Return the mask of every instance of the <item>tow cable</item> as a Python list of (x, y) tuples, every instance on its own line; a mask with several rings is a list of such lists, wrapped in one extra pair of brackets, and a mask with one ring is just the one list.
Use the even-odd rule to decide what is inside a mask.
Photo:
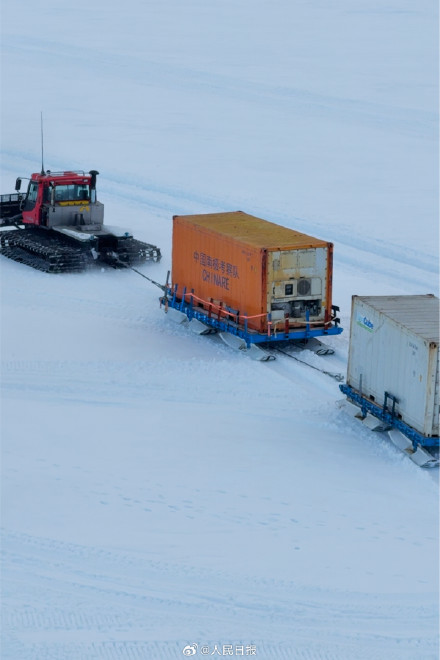
[(282, 349), (277, 347), (275, 350), (290, 358), (294, 359), (298, 362), (318, 371), (334, 379), (339, 382), (341, 382), (344, 380), (344, 376), (339, 373), (330, 372), (319, 368), (303, 360), (302, 360), (288, 352)]
[(113, 256), (114, 260), (120, 264), (122, 266), (133, 271), (159, 288), (166, 294), (166, 290), (167, 286), (159, 283), (145, 275), (145, 274), (141, 272), (132, 266), (126, 263), (121, 260), (115, 255)]

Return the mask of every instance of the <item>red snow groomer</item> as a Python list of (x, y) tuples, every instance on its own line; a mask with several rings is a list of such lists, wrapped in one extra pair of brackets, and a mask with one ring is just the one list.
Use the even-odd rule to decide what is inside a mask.
[(0, 196), (0, 251), (4, 256), (46, 272), (64, 272), (81, 271), (96, 263), (102, 263), (117, 267), (136, 265), (149, 260), (158, 261), (161, 255), (158, 247), (135, 239), (126, 230), (104, 226), (104, 205), (97, 200), (96, 183), (98, 172), (92, 169), (88, 174), (82, 171), (51, 172), (43, 171), (31, 175), (26, 193), (20, 193), (22, 178), (17, 178), (14, 194)]

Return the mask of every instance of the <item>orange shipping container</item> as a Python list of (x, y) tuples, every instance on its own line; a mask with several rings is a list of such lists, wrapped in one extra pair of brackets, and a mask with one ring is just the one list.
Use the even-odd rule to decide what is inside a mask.
[(181, 298), (185, 288), (187, 293), (194, 292), (194, 304), (209, 309), (210, 303), (220, 304), (248, 317), (248, 327), (262, 333), (267, 332), (267, 314), (271, 315), (272, 324), (280, 329), (287, 325), (291, 328), (305, 326), (307, 318), (316, 326), (330, 323), (332, 299), (332, 264), (333, 244), (238, 211), (234, 212), (173, 217), (172, 270), (173, 287), (177, 287), (177, 296)]

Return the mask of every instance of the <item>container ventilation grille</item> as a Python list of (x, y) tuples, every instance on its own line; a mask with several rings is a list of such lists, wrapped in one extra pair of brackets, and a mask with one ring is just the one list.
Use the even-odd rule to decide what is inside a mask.
[(309, 295), (311, 291), (311, 280), (309, 279), (301, 279), (298, 281), (297, 288), (298, 294), (303, 296), (304, 295)]

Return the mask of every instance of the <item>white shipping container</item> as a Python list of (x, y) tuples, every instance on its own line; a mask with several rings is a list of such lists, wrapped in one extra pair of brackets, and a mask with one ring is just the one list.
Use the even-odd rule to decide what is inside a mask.
[(439, 299), (432, 294), (424, 295), (382, 296), (353, 296), (352, 305), (347, 384), (366, 398), (382, 406), (385, 391), (396, 397), (398, 401), (395, 410), (398, 418), (425, 437), (439, 436)]

